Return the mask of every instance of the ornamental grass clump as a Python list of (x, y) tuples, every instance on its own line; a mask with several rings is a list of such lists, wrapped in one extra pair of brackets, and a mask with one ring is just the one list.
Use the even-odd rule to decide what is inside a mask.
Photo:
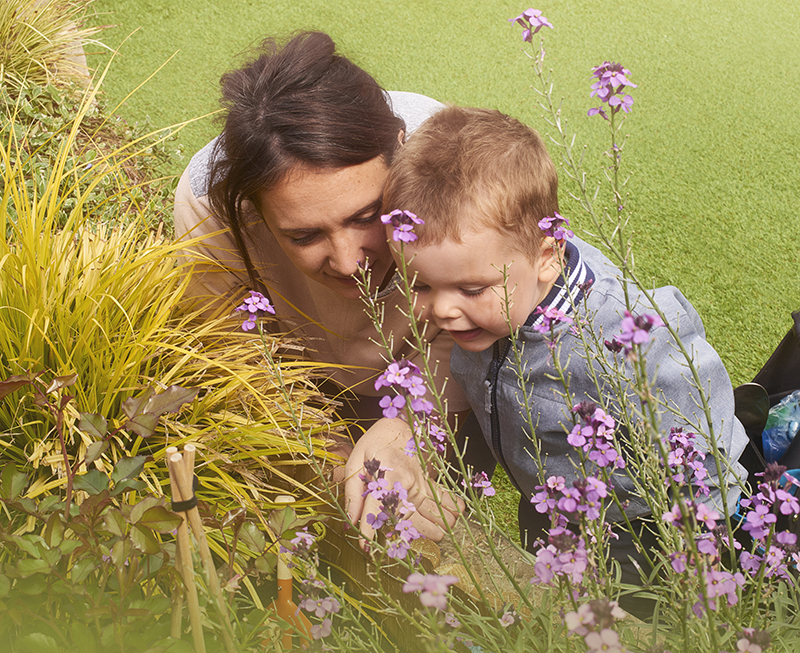
[[(98, 84), (85, 90), (77, 112), (55, 138), (37, 132), (36, 121), (20, 120), (13, 103), (1, 117), (4, 138), (0, 149), (0, 381), (20, 375), (75, 378), (63, 409), (63, 444), (55, 434), (56, 418), (23, 389), (10, 393), (0, 403), (0, 450), (4, 466), (13, 463), (28, 476), (25, 499), (41, 500), (62, 495), (73, 468), (79, 480), (91, 472), (108, 472), (126, 458), (146, 457), (136, 497), (168, 494), (167, 470), (162, 463), (166, 446), (195, 443), (198, 453), (198, 493), (209, 533), (209, 545), (225, 568), (224, 584), (240, 578), (257, 610), (264, 607), (252, 583), (253, 574), (271, 573), (278, 536), (268, 522), (276, 495), (290, 491), (297, 495), (297, 510), (306, 513), (323, 502), (296, 477), (308, 454), (306, 444), (293, 439), (294, 422), (286, 417), (295, 409), (320, 461), (332, 462), (327, 446), (329, 435), (337, 426), (332, 405), (320, 395), (313, 381), (324, 366), (307, 361), (302, 346), (278, 335), (256, 339), (238, 330), (235, 316), (203, 321), (180, 301), (189, 275), (176, 256), (180, 247), (164, 233), (137, 194), (139, 184), (123, 168), (143, 165), (136, 172), (148, 181), (147, 156), (153, 143), (167, 137), (168, 129), (139, 140), (98, 148), (89, 163), (83, 155), (97, 130), (82, 123), (95, 110)], [(125, 411), (130, 402), (147, 402), (173, 385), (195, 391), (198, 397), (173, 414), (162, 416), (153, 434), (136, 431)], [(279, 389), (263, 352), (266, 345), (291, 389), (286, 395)], [(81, 421), (82, 413), (109, 424), (103, 433)], [(101, 456), (86, 456), (101, 436), (106, 441)], [(33, 160), (37, 178), (30, 183)], [(86, 498), (79, 490), (75, 500), (79, 503)]]
[[(550, 136), (572, 196), (583, 210), (584, 225), (616, 267), (625, 296), (617, 329), (604, 331), (595, 324), (588, 300), (595, 290), (591, 282), (565, 287), (571, 311), (539, 311), (535, 328), (547, 342), (549, 376), (561, 386), (563, 437), (574, 469), (545, 477), (541, 446), (536, 436), (538, 422), (519, 331), (511, 325), (511, 290), (507, 281), (498, 289), (509, 328), (508, 354), (518, 380), (517, 407), (525, 419), (529, 449), (541, 476), (529, 500), (550, 527), (528, 550), (496, 529), (490, 479), (467, 466), (433, 378), (433, 364), (426, 356), (425, 326), (417, 321), (415, 282), (404, 252), (418, 240), (414, 229), (424, 226), (425, 216), (396, 207), (382, 219), (398, 252), (398, 275), (419, 363), (391, 359), (374, 385), (386, 393), (381, 403), (384, 416), (406, 420), (411, 436), (405, 450), (428, 472), (429, 495), (442, 516), (446, 509), (441, 496), (461, 497), (471, 524), (447, 529), (453, 551), (450, 560), (431, 562), (415, 529), (403, 522), (421, 508), (408, 501), (409, 489), (389, 482), (381, 457), (364, 462), (363, 493), (376, 508), (365, 519), (377, 536), (364, 545), (375, 564), (370, 598), (381, 603), (384, 621), (378, 623), (364, 604), (337, 600), (335, 613), (306, 602), (310, 618), (321, 620), (315, 634), (327, 650), (365, 651), (392, 647), (385, 622), (396, 619), (414, 647), (427, 651), (729, 651), (794, 651), (800, 625), (798, 579), (798, 480), (776, 464), (767, 468), (753, 489), (743, 479), (727, 488), (720, 480), (732, 466), (718, 444), (709, 406), (708, 383), (698, 370), (692, 349), (683, 343), (677, 327), (660, 308), (648, 281), (640, 279), (634, 266), (626, 212), (622, 127), (633, 108), (633, 74), (620, 64), (606, 62), (592, 68), (586, 98), (601, 102), (585, 119), (604, 118), (610, 130), (610, 147), (604, 155), (607, 207), (599, 201), (601, 184), (591, 183), (552, 91), (551, 74), (544, 69), (545, 48), (532, 37), (550, 24), (538, 10), (530, 9), (510, 21), (522, 26)], [(680, 415), (677, 400), (657, 388), (658, 366), (650, 360), (668, 342), (670, 358), (679, 361), (695, 408)], [(627, 538), (639, 558), (636, 578), (621, 579), (622, 566), (611, 554), (618, 538)], [(377, 328), (376, 340), (390, 352), (391, 335), (381, 331), (381, 313), (365, 270), (361, 285), (366, 305)], [(553, 214), (539, 224), (544, 233), (560, 241), (574, 237), (565, 217)], [(306, 569), (320, 596), (333, 596), (341, 587), (314, 566)], [(591, 382), (593, 401), (577, 401), (572, 379), (585, 371)], [(382, 574), (388, 568), (401, 579), (399, 595)], [(641, 609), (644, 622), (623, 611), (622, 606)], [(528, 576), (521, 580), (514, 566), (527, 563)], [(675, 417), (683, 426), (664, 427)], [(577, 341), (566, 351), (565, 337)], [(357, 525), (347, 524), (357, 539)], [(466, 527), (467, 540), (456, 533)], [(628, 516), (633, 504), (637, 520)]]
[(4, 0), (0, 8), (0, 84), (16, 95), (23, 87), (32, 85), (45, 86), (50, 83), (63, 84), (76, 80), (85, 81), (90, 77), (83, 54), (83, 44), (96, 43), (91, 38), (102, 28), (85, 26), (84, 19), (92, 0)]

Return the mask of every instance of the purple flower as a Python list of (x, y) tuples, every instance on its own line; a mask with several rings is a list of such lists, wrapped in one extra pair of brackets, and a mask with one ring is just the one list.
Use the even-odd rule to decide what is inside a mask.
[(332, 626), (332, 622), (330, 618), (325, 618), (320, 625), (315, 625), (311, 627), (310, 632), (314, 640), (316, 640), (327, 637), (331, 634)]
[(415, 225), (423, 225), (424, 221), (411, 212), (397, 209), (381, 216), (382, 223), (387, 225), (391, 224), (394, 228), (393, 235), (393, 241), (412, 242), (417, 241), (417, 237), (413, 230)]
[(571, 324), (574, 320), (561, 311), (552, 306), (548, 306), (545, 310), (541, 306), (537, 306), (533, 312), (542, 316), (542, 320), (536, 323), (533, 328), (538, 332), (544, 334), (548, 334), (554, 325), (561, 323)]
[(314, 613), (319, 619), (329, 614), (334, 614), (339, 612), (340, 608), (340, 603), (333, 597), (330, 596), (322, 598), (305, 598), (299, 603), (299, 607), (310, 613)]
[(741, 527), (746, 531), (755, 539), (761, 539), (765, 537), (769, 531), (770, 525), (776, 523), (777, 517), (770, 510), (768, 506), (764, 504), (758, 504), (754, 509), (747, 512), (746, 521)]
[(545, 236), (552, 237), (560, 241), (574, 236), (573, 232), (567, 228), (569, 225), (569, 220), (555, 211), (553, 217), (548, 216), (538, 221), (538, 226), (543, 232)]
[(619, 341), (629, 346), (645, 344), (649, 341), (649, 333), (651, 329), (665, 325), (658, 315), (644, 315), (635, 317), (626, 309), (625, 314), (620, 326), (621, 332), (618, 337)]
[(541, 11), (531, 8), (529, 8), (516, 17), (507, 20), (512, 24), (516, 22), (523, 27), (522, 37), (525, 42), (532, 42), (532, 37), (543, 27), (553, 28), (552, 24), (543, 16)]
[(259, 292), (250, 290), (250, 297), (246, 298), (242, 304), (235, 309), (235, 311), (247, 313), (247, 318), (242, 325), (242, 330), (249, 331), (255, 328), (258, 318), (268, 314), (275, 314), (275, 310), (266, 297)]
[(381, 398), (379, 405), (383, 409), (382, 413), (384, 417), (391, 419), (398, 417), (399, 411), (405, 406), (406, 400), (404, 395), (396, 395), (393, 397), (387, 395)]
[(771, 635), (766, 631), (762, 631), (751, 628), (744, 628), (738, 635), (740, 639), (737, 642), (737, 650), (740, 653), (761, 653), (770, 647), (771, 643)]
[[(492, 486), (486, 472), (481, 471), (474, 474), (471, 480), (471, 486), (476, 489), (481, 489), (482, 491), (481, 496), (494, 496), (496, 492)], [(462, 480), (462, 485), (467, 485), (463, 482)]]
[(371, 513), (367, 514), (367, 524), (375, 530), (379, 530), (385, 524), (389, 517), (385, 512), (382, 511), (377, 514)]
[(420, 602), (427, 607), (432, 607), (442, 611), (446, 610), (447, 604), (447, 595), (449, 590), (449, 586), (458, 582), (458, 577), (450, 575), (442, 575), (413, 573), (408, 576), (407, 580), (402, 589), (403, 593), (420, 592)]
[[(621, 109), (626, 113), (630, 112), (634, 99), (626, 92), (626, 88), (634, 88), (638, 87), (627, 78), (631, 71), (623, 68), (619, 63), (606, 62), (592, 69), (592, 75), (596, 80), (591, 87), (592, 91), (589, 97), (595, 97), (602, 103), (607, 103), (613, 115)], [(601, 106), (588, 110), (588, 116), (601, 115), (604, 119), (609, 120), (608, 116)]]

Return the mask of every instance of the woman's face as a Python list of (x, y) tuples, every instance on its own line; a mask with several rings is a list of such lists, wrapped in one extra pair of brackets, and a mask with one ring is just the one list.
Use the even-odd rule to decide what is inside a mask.
[(280, 246), (300, 272), (328, 287), (344, 297), (354, 299), (360, 296), (354, 275), (357, 271), (359, 262), (369, 262), (373, 283), (380, 284), (393, 262), (383, 226), (380, 220), (381, 195), (389, 169), (381, 155), (361, 164), (341, 168), (323, 169), (302, 166), (295, 169), (276, 187), (259, 195), (258, 204), (266, 222)]

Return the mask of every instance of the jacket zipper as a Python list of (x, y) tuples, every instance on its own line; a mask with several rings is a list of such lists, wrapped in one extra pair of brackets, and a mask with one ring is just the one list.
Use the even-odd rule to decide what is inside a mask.
[(508, 467), (503, 457), (501, 444), (499, 420), (499, 415), (497, 409), (497, 389), (499, 373), (504, 363), (510, 348), (510, 339), (505, 338), (502, 351), (500, 341), (496, 341), (493, 345), (493, 355), (488, 378), (491, 388), (491, 412), (490, 416), (491, 424), (491, 437), (492, 445), (496, 458), (506, 472), (508, 472)]

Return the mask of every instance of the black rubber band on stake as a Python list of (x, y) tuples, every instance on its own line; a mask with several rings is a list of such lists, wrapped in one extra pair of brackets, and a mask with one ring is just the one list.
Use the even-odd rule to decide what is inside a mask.
[(177, 502), (171, 500), (171, 510), (174, 512), (185, 512), (197, 506), (198, 502), (197, 498), (194, 493), (198, 486), (198, 477), (193, 474), (192, 489), (192, 497), (186, 500)]

